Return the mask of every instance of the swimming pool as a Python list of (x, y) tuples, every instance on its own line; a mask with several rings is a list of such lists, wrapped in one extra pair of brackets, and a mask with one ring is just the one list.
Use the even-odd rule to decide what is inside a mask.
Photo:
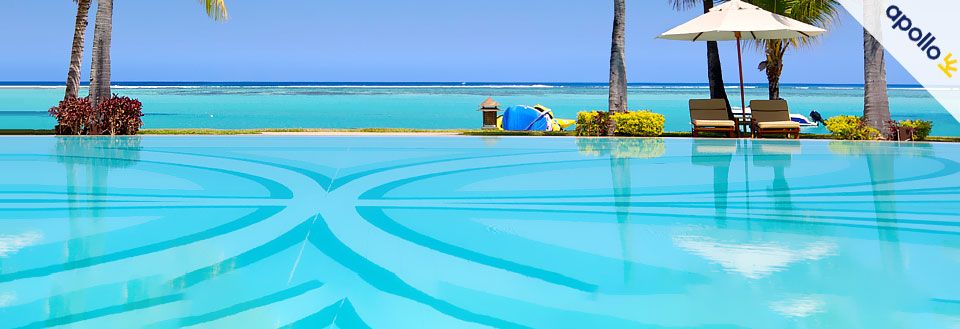
[(960, 325), (960, 144), (662, 139), (602, 139), (495, 137), (156, 137), (120, 138), (3, 137), (0, 148), (0, 327), (31, 328), (65, 325), (87, 328), (143, 326), (157, 328), (186, 326), (319, 328), (334, 324), (341, 328), (584, 327), (939, 328)]

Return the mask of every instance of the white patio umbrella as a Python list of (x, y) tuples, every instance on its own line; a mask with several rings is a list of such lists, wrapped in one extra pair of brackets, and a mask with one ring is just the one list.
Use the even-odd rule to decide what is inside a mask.
[(662, 34), (657, 38), (675, 40), (698, 41), (725, 41), (736, 40), (737, 44), (740, 80), (741, 106), (745, 113), (745, 103), (741, 44), (741, 40), (791, 39), (816, 36), (826, 32), (824, 29), (766, 11), (758, 7), (739, 0), (733, 0), (713, 8), (707, 13), (693, 19)]

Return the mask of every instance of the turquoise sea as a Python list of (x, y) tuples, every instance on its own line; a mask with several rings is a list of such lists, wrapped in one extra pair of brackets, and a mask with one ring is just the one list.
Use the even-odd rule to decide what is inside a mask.
[[(144, 104), (145, 128), (351, 128), (374, 127), (423, 128), (477, 128), (480, 124), (480, 114), (476, 112), (477, 105), (490, 95), (506, 106), (520, 104), (533, 105), (540, 103), (553, 108), (559, 118), (575, 118), (577, 111), (606, 108), (607, 89), (604, 84), (584, 83), (296, 83), (121, 82), (114, 88), (115, 93), (140, 99)], [(55, 124), (45, 111), (62, 97), (62, 83), (0, 82), (0, 129), (48, 129)], [(707, 86), (700, 84), (631, 84), (629, 91), (631, 109), (649, 109), (667, 116), (666, 131), (688, 131), (687, 99), (708, 97)], [(783, 85), (782, 96), (790, 102), (792, 112), (806, 115), (816, 109), (826, 117), (843, 114), (861, 114), (863, 104), (863, 88), (855, 85)], [(934, 135), (960, 136), (960, 124), (921, 86), (895, 85), (890, 88), (891, 109), (895, 119), (926, 119), (935, 122)], [(748, 85), (747, 99), (764, 99), (767, 93), (765, 85)], [(733, 104), (739, 103), (737, 88), (731, 85), (728, 89)], [(808, 128), (805, 132), (824, 133), (824, 128)]]

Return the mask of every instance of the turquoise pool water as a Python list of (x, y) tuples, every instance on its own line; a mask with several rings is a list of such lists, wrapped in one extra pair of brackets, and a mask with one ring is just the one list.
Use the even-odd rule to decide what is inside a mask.
[[(472, 129), (480, 127), (480, 115), (475, 109), (489, 95), (506, 105), (542, 103), (553, 108), (558, 117), (575, 119), (578, 111), (607, 108), (608, 88), (598, 84), (482, 84), (418, 83), (120, 83), (114, 92), (143, 100), (145, 113), (144, 122), (146, 128), (355, 128), (378, 127), (443, 129), (465, 128)], [(63, 88), (51, 85), (16, 88), (9, 85), (34, 85), (38, 83), (0, 83), (0, 129), (48, 129), (56, 123), (45, 111), (63, 98)], [(707, 86), (692, 84), (633, 84), (629, 89), (631, 109), (648, 109), (666, 115), (666, 131), (689, 131), (688, 99), (709, 97)], [(863, 110), (863, 86), (841, 85), (784, 85), (781, 96), (790, 102), (792, 112), (806, 115), (815, 109), (827, 117), (844, 114), (861, 115)], [(933, 135), (960, 136), (960, 124), (925, 90), (917, 86), (891, 86), (890, 95), (891, 110), (896, 120), (921, 119), (934, 121)], [(746, 99), (766, 99), (767, 93), (765, 85), (749, 85)], [(728, 90), (732, 102), (739, 104), (738, 88), (731, 86)], [(826, 134), (825, 128), (808, 128), (805, 132)]]
[(0, 328), (32, 328), (66, 325), (78, 328), (199, 326), (222, 328), (256, 327), (427, 328), (505, 327), (509, 328), (950, 328), (960, 323), (960, 145), (744, 140), (425, 137), (210, 137), (104, 138), (3, 137), (0, 148)]

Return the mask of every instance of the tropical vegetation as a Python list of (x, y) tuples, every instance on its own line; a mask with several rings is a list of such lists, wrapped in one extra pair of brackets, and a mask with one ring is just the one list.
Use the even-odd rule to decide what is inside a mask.
[[(708, 82), (711, 99), (725, 99), (728, 111), (730, 111), (730, 104), (724, 83), (722, 68), (719, 52), (718, 43), (715, 41), (708, 41), (706, 44), (707, 68)], [(706, 15), (716, 4), (723, 2), (723, 0), (669, 0), (670, 4), (677, 10), (683, 10), (695, 7), (699, 4), (702, 5), (703, 11)]]
[(879, 130), (867, 125), (862, 118), (856, 116), (844, 115), (832, 117), (825, 121), (826, 127), (831, 133), (833, 138), (847, 140), (875, 140), (881, 138), (881, 134)]
[(80, 98), (66, 98), (47, 112), (57, 120), (59, 124), (55, 129), (56, 133), (62, 135), (135, 135), (142, 126), (142, 104), (138, 100), (112, 94), (111, 98), (102, 101), (94, 112), (88, 97)]
[[(57, 131), (72, 134), (86, 133), (93, 134), (118, 134), (135, 133), (142, 124), (139, 102), (112, 95), (110, 90), (111, 76), (110, 53), (113, 25), (113, 0), (97, 0), (97, 8), (95, 22), (88, 101), (69, 102), (70, 99), (78, 98), (80, 83), (80, 74), (86, 29), (88, 24), (88, 14), (92, 0), (74, 0), (78, 7), (64, 99), (68, 103), (62, 103), (50, 110), (50, 114), (58, 118)], [(199, 0), (208, 16), (218, 21), (226, 20), (228, 16), (225, 0)], [(89, 120), (90, 121), (79, 125), (73, 120)], [(77, 110), (78, 107), (88, 106), (91, 110)], [(101, 107), (101, 102), (110, 105)], [(120, 111), (119, 114), (108, 111)], [(68, 121), (60, 121), (61, 117)]]
[(616, 125), (615, 134), (621, 136), (629, 136), (654, 137), (662, 135), (665, 123), (665, 117), (661, 114), (656, 113), (649, 111), (635, 111), (631, 112), (613, 113), (612, 118)]
[(578, 112), (577, 120), (575, 129), (577, 136), (600, 136), (610, 134), (608, 132), (610, 112), (590, 111), (585, 111), (581, 112)]
[(613, 134), (619, 136), (656, 137), (662, 135), (665, 122), (665, 117), (661, 114), (645, 110), (633, 111), (611, 113), (600, 111), (587, 111), (578, 113), (576, 128), (576, 134), (579, 136), (599, 136), (607, 134), (606, 127), (613, 126), (615, 127)]
[[(110, 51), (112, 38), (113, 0), (96, 0), (97, 4), (91, 65), (89, 97), (81, 99), (79, 93), (86, 29), (93, 0), (73, 0), (77, 7), (64, 101), (49, 110), (58, 120), (57, 132), (72, 134), (116, 134), (135, 133), (142, 124), (139, 101), (113, 95), (110, 89), (111, 76)], [(646, 111), (632, 112), (627, 111), (627, 83), (625, 57), (626, 0), (614, 0), (614, 14), (611, 45), (608, 113), (582, 112), (578, 115), (577, 135), (619, 135), (658, 136), (662, 134), (663, 116)], [(834, 137), (845, 139), (873, 139), (892, 136), (899, 126), (912, 129), (914, 139), (923, 140), (933, 127), (930, 121), (910, 120), (897, 123), (891, 120), (887, 90), (884, 49), (865, 27), (863, 35), (865, 92), (863, 117), (843, 116), (831, 118), (826, 124)], [(840, 6), (836, 0), (744, 0), (768, 11), (827, 29), (836, 22)], [(757, 40), (757, 46), (767, 57), (757, 67), (766, 73), (769, 84), (769, 99), (780, 99), (779, 83), (784, 67), (784, 57), (788, 49), (813, 45), (817, 41), (811, 37), (785, 40)], [(707, 67), (711, 98), (727, 100), (717, 42), (706, 42)], [(225, 0), (199, 0), (206, 14), (214, 20), (222, 21), (228, 18)], [(725, 0), (667, 0), (675, 9), (679, 10), (702, 6), (704, 13)], [(878, 0), (864, 0), (866, 25), (880, 23)]]
[(899, 122), (899, 126), (907, 128), (912, 131), (912, 140), (917, 141), (921, 141), (926, 140), (932, 130), (933, 126), (932, 121), (922, 120), (905, 120)]
[[(840, 5), (836, 0), (744, 0), (770, 12), (823, 28), (828, 28), (838, 21)], [(816, 42), (815, 38), (799, 38), (801, 39), (773, 40), (757, 40), (757, 47), (765, 52), (766, 59), (759, 64), (758, 69), (766, 72), (768, 81), (769, 97), (772, 100), (780, 99), (780, 80), (784, 66), (784, 57), (787, 51), (791, 46), (796, 48), (810, 46)]]

